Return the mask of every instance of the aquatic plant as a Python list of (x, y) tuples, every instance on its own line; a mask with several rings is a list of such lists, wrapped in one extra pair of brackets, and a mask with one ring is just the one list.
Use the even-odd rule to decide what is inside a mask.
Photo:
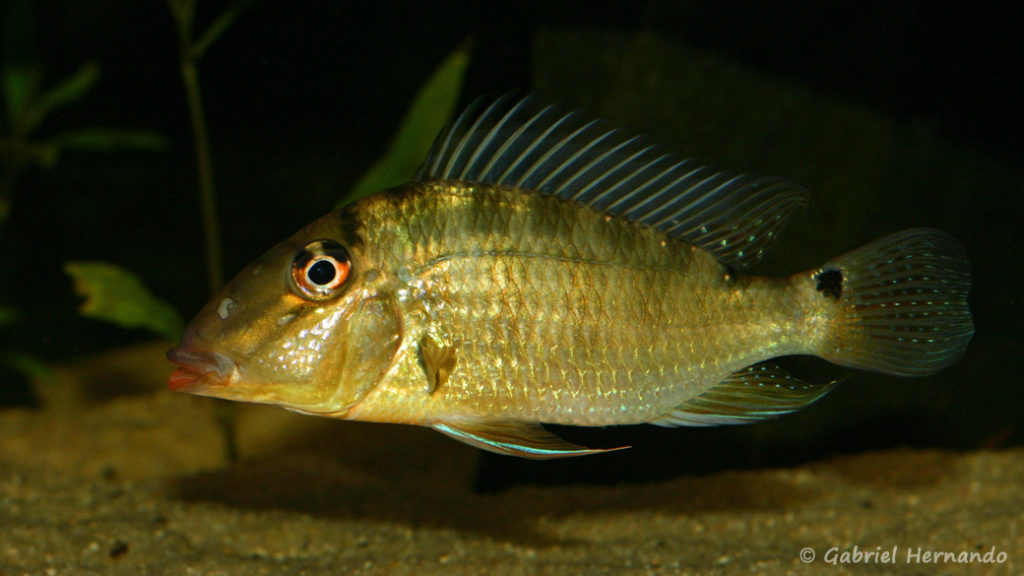
[[(45, 71), (41, 61), (34, 55), (34, 3), (30, 1), (13, 1), (7, 4), (3, 20), (3, 60), (0, 64), (0, 85), (6, 113), (4, 122), (0, 126), (0, 231), (10, 215), (17, 185), (22, 176), (31, 169), (53, 170), (65, 151), (104, 152), (118, 149), (163, 150), (167, 145), (166, 139), (158, 133), (145, 129), (100, 126), (85, 126), (45, 136), (39, 134), (47, 119), (56, 112), (84, 100), (99, 81), (101, 70), (99, 63), (88, 61), (84, 63), (71, 75), (49, 86), (44, 85)], [(0, 355), (0, 363), (34, 377), (46, 374), (45, 365), (41, 360), (25, 352), (3, 351)], [(0, 304), (0, 328), (6, 329), (18, 321), (18, 309)]]
[[(189, 109), (194, 142), (201, 211), (203, 216), (208, 283), (211, 293), (216, 291), (223, 282), (222, 261), (210, 140), (201, 95), (197, 64), (210, 45), (226, 31), (252, 0), (239, 0), (226, 10), (198, 37), (194, 37), (194, 17), (197, 0), (167, 0), (177, 29), (181, 75)], [(144, 328), (172, 340), (179, 338), (183, 327), (180, 314), (170, 305), (153, 295), (138, 277), (129, 271), (107, 262), (67, 262), (64, 267), (66, 273), (73, 278), (76, 293), (85, 299), (79, 310), (83, 315), (106, 321), (125, 328)]]
[(75, 292), (85, 299), (78, 310), (82, 315), (101, 319), (125, 328), (143, 328), (172, 340), (179, 338), (184, 327), (181, 316), (174, 307), (153, 295), (138, 277), (121, 267), (105, 262), (93, 262), (78, 261), (64, 263), (64, 271), (74, 279)]
[(60, 133), (45, 139), (34, 139), (35, 132), (54, 111), (84, 99), (95, 85), (100, 75), (100, 66), (94, 62), (85, 62), (75, 73), (47, 90), (40, 90), (41, 67), (37, 61), (24, 66), (10, 65), (2, 71), (4, 96), (7, 112), (7, 125), (0, 130), (0, 157), (4, 170), (0, 185), (0, 226), (8, 218), (14, 189), (19, 177), (33, 166), (44, 169), (52, 169), (57, 163), (62, 153), (71, 150), (93, 152), (102, 152), (120, 148), (163, 150), (166, 146), (166, 139), (155, 132), (137, 129), (109, 127), (87, 127)]
[(200, 207), (203, 218), (208, 282), (210, 293), (215, 293), (223, 283), (222, 253), (217, 212), (217, 200), (208, 132), (202, 100), (197, 64), (199, 60), (214, 41), (220, 37), (235, 21), (252, 0), (238, 0), (226, 10), (198, 37), (194, 32), (194, 22), (195, 10), (198, 0), (167, 0), (177, 29), (180, 71), (190, 112), (195, 149), (196, 165), (200, 195)]
[(0, 124), (0, 165), (4, 168), (0, 180), (0, 227), (5, 222), (10, 212), (14, 188), (20, 176), (29, 168), (53, 169), (64, 151), (102, 152), (122, 148), (152, 150), (162, 150), (168, 144), (163, 136), (149, 130), (115, 127), (82, 127), (46, 137), (37, 137), (37, 131), (54, 112), (77, 103), (87, 97), (100, 78), (101, 66), (93, 61), (84, 62), (72, 75), (48, 87), (42, 85), (45, 74), (42, 63), (34, 54), (34, 2), (22, 0), (9, 2), (3, 20), (3, 60), (0, 64), (3, 98), (6, 110), (6, 124)]

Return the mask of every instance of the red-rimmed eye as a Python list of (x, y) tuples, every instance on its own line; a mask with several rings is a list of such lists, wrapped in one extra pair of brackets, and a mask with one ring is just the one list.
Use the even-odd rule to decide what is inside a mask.
[(347, 250), (336, 242), (328, 240), (318, 240), (309, 244), (297, 254), (292, 264), (292, 280), (293, 288), (299, 295), (312, 300), (326, 300), (337, 294), (351, 274), (351, 261)]

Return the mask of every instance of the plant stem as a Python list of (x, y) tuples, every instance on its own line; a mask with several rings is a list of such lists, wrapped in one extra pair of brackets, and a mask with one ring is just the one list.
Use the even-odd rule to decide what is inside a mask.
[[(231, 20), (217, 27), (217, 34), (205, 35), (203, 41), (196, 43), (193, 39), (193, 20), (196, 0), (167, 0), (177, 27), (181, 73), (190, 112), (195, 147), (201, 211), (203, 217), (208, 283), (211, 295), (216, 294), (223, 282), (222, 273), (222, 260), (215, 189), (209, 139), (202, 102), (197, 67), (198, 58), (215, 37), (226, 29)], [(216, 408), (216, 419), (224, 440), (225, 456), (230, 463), (239, 460), (239, 449), (237, 439), (237, 406), (221, 401)]]
[(182, 55), (181, 72), (189, 106), (195, 143), (197, 172), (200, 192), (200, 204), (204, 228), (208, 284), (211, 295), (215, 294), (223, 284), (222, 267), (222, 258), (217, 211), (217, 206), (209, 139), (201, 97), (196, 64), (187, 53)]
[(192, 44), (191, 51), (193, 60), (198, 60), (206, 50), (223, 32), (229, 28), (253, 0), (236, 0), (236, 2), (220, 14), (201, 37)]
[[(200, 191), (200, 204), (204, 227), (208, 285), (211, 296), (217, 293), (223, 284), (222, 269), (222, 259), (217, 212), (216, 193), (213, 176), (213, 171), (208, 132), (201, 97), (197, 68), (190, 48), (182, 51), (181, 72), (189, 107), (195, 144), (197, 172)], [(237, 427), (237, 406), (224, 402), (219, 402), (215, 411), (218, 426), (221, 430), (224, 442), (225, 456), (229, 462), (236, 462), (239, 458), (239, 449), (236, 435)]]
[(200, 199), (200, 207), (203, 220), (207, 269), (208, 286), (211, 296), (219, 290), (222, 284), (222, 260), (215, 188), (209, 138), (201, 96), (197, 67), (197, 55), (193, 38), (193, 26), (196, 0), (167, 0), (177, 28), (180, 65), (180, 70), (190, 113), (196, 157), (196, 162)]

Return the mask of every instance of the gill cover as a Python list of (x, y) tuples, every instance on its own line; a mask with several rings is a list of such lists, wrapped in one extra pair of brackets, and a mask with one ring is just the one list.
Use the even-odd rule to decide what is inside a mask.
[(347, 334), (344, 340), (343, 363), (340, 367), (340, 379), (332, 413), (343, 413), (356, 404), (377, 384), (381, 381), (394, 364), (402, 342), (402, 335), (400, 314), (391, 299), (383, 297), (373, 297), (361, 301), (349, 320)]

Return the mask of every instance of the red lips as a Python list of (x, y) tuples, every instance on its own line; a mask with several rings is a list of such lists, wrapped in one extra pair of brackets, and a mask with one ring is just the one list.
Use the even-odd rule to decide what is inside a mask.
[(173, 391), (183, 391), (188, 389), (198, 381), (200, 375), (187, 368), (177, 368), (170, 376), (167, 384), (169, 389)]
[(170, 376), (168, 382), (168, 388), (173, 391), (181, 391), (194, 392), (211, 379), (223, 381), (229, 377), (235, 366), (231, 360), (224, 356), (215, 352), (195, 352), (183, 346), (179, 346), (167, 351), (167, 358), (179, 366)]

